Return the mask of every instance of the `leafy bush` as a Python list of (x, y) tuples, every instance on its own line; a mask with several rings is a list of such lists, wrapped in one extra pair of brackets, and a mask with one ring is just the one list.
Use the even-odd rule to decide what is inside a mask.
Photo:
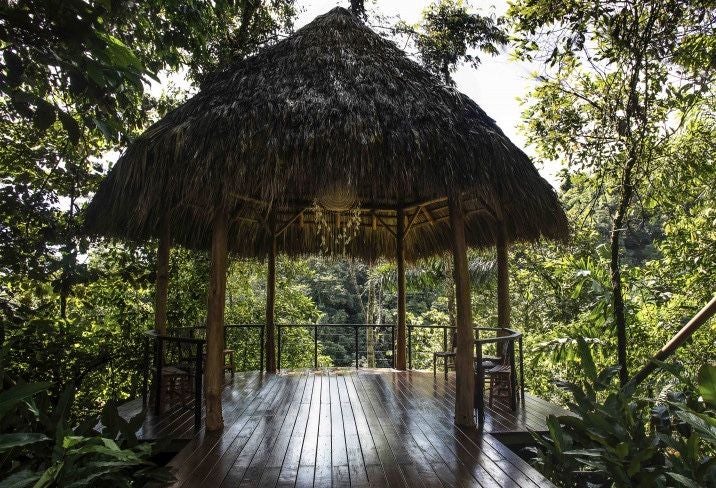
[(164, 484), (172, 480), (168, 469), (155, 464), (150, 460), (155, 453), (156, 445), (138, 442), (135, 434), (143, 421), (143, 413), (127, 421), (120, 416), (115, 405), (110, 402), (103, 409), (100, 419), (92, 416), (74, 428), (67, 424), (67, 414), (74, 397), (74, 388), (70, 385), (64, 391), (56, 405), (51, 405), (48, 389), (51, 383), (16, 383), (0, 372), (2, 383), (0, 395), (0, 468), (3, 478), (0, 482), (2, 488), (44, 487), (119, 486), (147, 486)]
[[(682, 392), (668, 392), (656, 400), (638, 397), (634, 385), (612, 390), (611, 383), (620, 368), (612, 367), (598, 373), (586, 342), (580, 339), (579, 344), (582, 365), (587, 381), (579, 383), (561, 382), (560, 386), (570, 393), (572, 401), (568, 404), (574, 415), (556, 417), (551, 415), (547, 420), (549, 431), (546, 435), (533, 434), (537, 443), (535, 465), (562, 486), (635, 486), (681, 486), (685, 487), (716, 486), (716, 366), (704, 365), (699, 373), (698, 388), (689, 388)], [(672, 365), (663, 365), (664, 369), (678, 375), (680, 369)], [(606, 398), (602, 401), (599, 397), (606, 393)]]

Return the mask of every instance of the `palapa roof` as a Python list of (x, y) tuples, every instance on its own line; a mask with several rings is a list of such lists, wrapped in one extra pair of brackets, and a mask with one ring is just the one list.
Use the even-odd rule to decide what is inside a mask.
[[(567, 219), (552, 187), (541, 177), (527, 156), (515, 146), (473, 100), (444, 84), (388, 40), (382, 38), (344, 8), (335, 8), (276, 44), (213, 75), (197, 94), (153, 125), (130, 145), (110, 172), (89, 205), (87, 224), (90, 233), (141, 240), (157, 236), (163, 216), (169, 219), (173, 242), (192, 248), (209, 248), (212, 218), (219, 207), (227, 210), (230, 220), (228, 248), (239, 256), (262, 257), (268, 252), (272, 233), (276, 234), (278, 251), (290, 254), (314, 253), (322, 249), (312, 205), (327, 194), (346, 193), (354, 196), (360, 208), (360, 230), (344, 253), (368, 259), (394, 256), (398, 209), (403, 209), (406, 229), (405, 254), (409, 261), (451, 249), (446, 195), (456, 190), (462, 194), (466, 215), (466, 238), (470, 246), (489, 246), (495, 243), (495, 220), (503, 220), (510, 240), (565, 239), (568, 233)], [(335, 215), (325, 221), (336, 224)]]

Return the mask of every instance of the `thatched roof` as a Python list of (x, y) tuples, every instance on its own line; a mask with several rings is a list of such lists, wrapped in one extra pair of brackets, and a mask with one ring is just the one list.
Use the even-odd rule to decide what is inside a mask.
[(297, 255), (319, 251), (321, 246), (313, 222), (312, 203), (334, 187), (355, 195), (361, 206), (361, 230), (345, 252), (366, 258), (395, 255), (396, 208), (404, 208), (407, 223), (406, 258), (414, 259), (450, 249), (446, 194), (457, 189), (462, 192), (467, 212), (467, 240), (474, 247), (494, 244), (494, 219), (504, 220), (510, 240), (563, 239), (567, 236), (567, 220), (553, 189), (538, 173), (526, 155), (514, 145), (472, 99), (446, 86), (389, 41), (380, 37), (345, 9), (336, 7), (280, 42), (212, 76), (198, 94), (154, 124), (130, 146), (104, 180), (89, 207), (87, 224), (90, 233), (134, 239), (156, 236), (162, 217), (168, 216), (174, 242), (190, 247), (208, 247), (212, 217), (220, 205), (230, 214), (230, 249), (241, 256), (264, 256), (269, 242), (268, 215), (273, 212), (279, 251)]

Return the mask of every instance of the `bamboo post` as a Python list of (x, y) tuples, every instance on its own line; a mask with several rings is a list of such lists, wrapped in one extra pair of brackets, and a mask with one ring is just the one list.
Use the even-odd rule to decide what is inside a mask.
[[(497, 296), (498, 328), (510, 328), (510, 307), (509, 284), (509, 272), (508, 249), (506, 230), (504, 222), (497, 222), (496, 243), (497, 267), (498, 282), (497, 285)], [(502, 355), (504, 351), (504, 342), (497, 342), (498, 355)], [(498, 331), (498, 335), (506, 335), (504, 331)]]
[(456, 287), (457, 329), (457, 346), (455, 362), (456, 380), (455, 423), (460, 426), (467, 427), (474, 427), (475, 423), (473, 413), (475, 397), (475, 381), (473, 355), (474, 345), (474, 338), (471, 315), (471, 305), (464, 217), (459, 195), (451, 195), (448, 200), (449, 213), (452, 237), (455, 283)]
[(267, 373), (276, 373), (277, 369), (275, 345), (275, 309), (276, 265), (276, 239), (273, 233), (273, 213), (270, 219), (271, 224), (270, 227), (272, 233), (271, 238), (271, 243), (268, 258), (266, 301), (266, 322), (265, 347), (266, 369)]
[(401, 370), (406, 370), (406, 294), (405, 271), (404, 241), (405, 235), (405, 216), (403, 208), (398, 208), (397, 213), (396, 240), (397, 281), (397, 333), (396, 356), (396, 369)]
[(227, 214), (221, 209), (216, 211), (213, 221), (213, 227), (211, 249), (211, 261), (206, 338), (207, 342), (206, 347), (207, 353), (205, 379), (206, 387), (206, 431), (215, 431), (223, 429), (223, 420), (221, 400), (223, 386), (224, 366), (224, 318), (226, 283), (228, 243), (227, 230)]
[(155, 300), (155, 331), (160, 335), (166, 335), (167, 331), (167, 307), (170, 251), (171, 245), (170, 228), (168, 218), (164, 217), (162, 221), (160, 231), (157, 253), (156, 285)]
[(635, 387), (640, 383), (651, 373), (658, 367), (659, 363), (664, 361), (671, 355), (697, 330), (716, 314), (716, 296), (714, 296), (688, 323), (661, 348), (643, 368), (630, 379), (626, 386)]

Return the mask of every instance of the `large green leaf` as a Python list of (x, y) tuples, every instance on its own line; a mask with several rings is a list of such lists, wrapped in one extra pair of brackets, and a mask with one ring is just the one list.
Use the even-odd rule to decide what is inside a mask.
[(49, 487), (55, 485), (55, 481), (62, 470), (64, 466), (64, 462), (59, 462), (54, 464), (44, 471), (34, 486), (34, 488), (42, 488)]
[(698, 384), (699, 392), (706, 403), (716, 406), (716, 366), (708, 364), (702, 366), (698, 374)]
[(118, 39), (112, 35), (100, 32), (97, 36), (106, 42), (107, 56), (112, 63), (120, 67), (127, 68), (133, 68), (139, 70), (143, 70), (142, 64), (130, 49)]
[(34, 485), (40, 477), (40, 473), (36, 473), (28, 470), (24, 470), (16, 473), (0, 481), (0, 488), (26, 488)]
[(26, 383), (24, 384), (20, 384), (0, 393), (0, 418), (1, 418), (19, 403), (34, 395), (47, 389), (52, 383)]
[(680, 411), (676, 413), (679, 418), (693, 427), (700, 434), (704, 441), (710, 442), (713, 446), (716, 446), (716, 418), (704, 414), (700, 414), (693, 412)]
[(577, 337), (577, 343), (581, 361), (582, 368), (583, 368), (586, 376), (591, 382), (596, 382), (598, 377), (596, 367), (592, 357), (592, 353), (583, 337)]
[(690, 488), (700, 488), (702, 485), (687, 477), (677, 473), (671, 472), (667, 472), (667, 476), (668, 476), (679, 484), (676, 486), (684, 486)]
[(20, 433), (12, 433), (0, 435), (0, 453), (15, 447), (20, 447), (46, 441), (51, 440), (51, 439), (43, 434), (37, 433), (27, 433), (24, 432)]

